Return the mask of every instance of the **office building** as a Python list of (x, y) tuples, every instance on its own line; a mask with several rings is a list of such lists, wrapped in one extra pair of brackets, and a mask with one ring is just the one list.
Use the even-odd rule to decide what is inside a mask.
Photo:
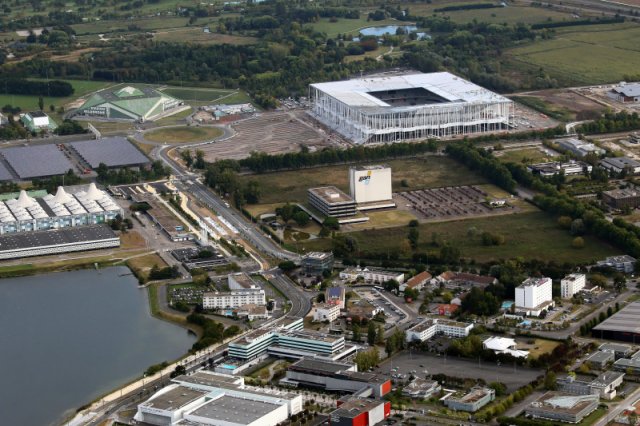
[(314, 275), (322, 275), (326, 271), (332, 272), (334, 261), (333, 253), (329, 252), (309, 252), (302, 256), (301, 265), (304, 273)]
[(590, 368), (595, 369), (602, 370), (606, 368), (609, 363), (613, 363), (615, 359), (615, 355), (614, 352), (608, 351), (602, 351), (600, 350), (593, 353), (586, 358), (585, 362), (587, 362)]
[(603, 149), (598, 147), (592, 143), (591, 143), (574, 138), (567, 139), (556, 141), (557, 145), (562, 149), (571, 153), (579, 158), (584, 158), (587, 154), (603, 155), (607, 152)]
[(355, 216), (357, 212), (355, 200), (351, 197), (339, 189), (333, 186), (313, 188), (308, 190), (308, 200), (311, 206), (316, 209), (325, 216), (339, 218)]
[(615, 256), (607, 257), (605, 260), (597, 262), (597, 266), (603, 266), (612, 268), (619, 272), (622, 272), (627, 274), (635, 272), (636, 259), (629, 255), (619, 255)]
[(329, 414), (331, 426), (374, 426), (380, 424), (390, 416), (391, 403), (387, 401), (359, 398), (350, 398), (345, 402), (341, 403), (338, 408)]
[(561, 297), (567, 299), (571, 298), (585, 287), (586, 283), (586, 274), (577, 274), (573, 273), (566, 276), (561, 280)]
[(392, 199), (392, 188), (391, 167), (383, 165), (372, 165), (368, 166), (358, 166), (349, 168), (350, 194), (358, 205), (358, 210), (368, 210), (386, 208), (391, 208), (396, 206)]
[(594, 379), (590, 380), (579, 380), (574, 376), (570, 375), (557, 379), (557, 386), (559, 391), (574, 395), (596, 395), (602, 399), (611, 400), (616, 397), (617, 389), (623, 382), (624, 373), (615, 372), (604, 372)]
[(444, 335), (448, 337), (459, 338), (468, 336), (470, 331), (473, 327), (473, 323), (466, 323), (444, 319), (436, 318), (429, 318), (416, 325), (406, 331), (406, 342), (414, 342), (416, 341), (423, 342), (438, 334)]
[(549, 307), (553, 306), (552, 289), (552, 280), (546, 276), (541, 278), (528, 278), (519, 286), (515, 290), (515, 299), (516, 311), (524, 311), (526, 315), (536, 316)]
[(571, 161), (567, 162), (549, 162), (533, 164), (527, 166), (527, 169), (534, 174), (544, 177), (550, 177), (555, 175), (561, 173), (567, 176), (583, 175), (591, 172), (593, 168), (590, 164), (579, 161)]
[(525, 410), (525, 414), (534, 418), (539, 418), (559, 422), (578, 423), (597, 408), (600, 398), (596, 395), (574, 395), (557, 392), (547, 392), (535, 401), (528, 405)]
[(418, 377), (416, 377), (407, 385), (402, 389), (402, 395), (415, 399), (427, 399), (439, 393), (443, 389), (438, 382), (434, 380), (423, 379)]
[(628, 174), (636, 174), (640, 173), (640, 162), (628, 157), (608, 157), (603, 159), (599, 162), (599, 166), (613, 173), (620, 173), (625, 170)]
[(317, 322), (322, 322), (326, 321), (331, 322), (336, 320), (340, 315), (340, 309), (338, 305), (334, 304), (330, 304), (322, 303), (322, 304), (316, 304), (314, 313), (313, 320)]
[(244, 290), (236, 290), (221, 292), (207, 292), (203, 294), (203, 309), (216, 309), (237, 308), (244, 305), (250, 304), (261, 305), (265, 305), (266, 303), (265, 290), (258, 288), (254, 289)]
[(361, 278), (365, 283), (380, 284), (390, 280), (394, 280), (400, 284), (404, 283), (405, 275), (401, 272), (391, 271), (373, 267), (369, 268), (360, 268), (350, 267), (340, 272), (339, 276), (341, 279), (353, 281)]
[(474, 387), (469, 392), (462, 394), (454, 394), (444, 400), (444, 404), (450, 409), (457, 411), (475, 412), (495, 399), (495, 392), (493, 389), (484, 387)]

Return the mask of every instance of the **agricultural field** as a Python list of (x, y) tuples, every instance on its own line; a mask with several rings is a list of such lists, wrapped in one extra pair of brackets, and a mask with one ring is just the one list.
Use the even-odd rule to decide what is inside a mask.
[(254, 37), (233, 35), (226, 34), (208, 33), (204, 32), (201, 26), (191, 27), (174, 28), (163, 30), (159, 30), (154, 33), (154, 40), (158, 41), (182, 43), (183, 42), (202, 44), (230, 44), (243, 45), (256, 43), (258, 39)]
[[(470, 219), (437, 223), (421, 224), (419, 228), (420, 234), (418, 251), (439, 250), (431, 244), (434, 235), (460, 249), (463, 257), (472, 258), (480, 262), (518, 257), (549, 261), (579, 263), (589, 263), (611, 255), (620, 254), (619, 250), (602, 241), (590, 236), (584, 236), (585, 247), (581, 249), (572, 249), (571, 244), (573, 237), (566, 231), (559, 227), (553, 217), (539, 211), (526, 213), (476, 219)], [(408, 228), (388, 228), (347, 233), (356, 239), (358, 246), (364, 250), (374, 252), (397, 252), (402, 249), (403, 236)], [(300, 247), (307, 251), (331, 249), (331, 239), (317, 239), (298, 243)], [(505, 236), (505, 244), (498, 246), (483, 246), (478, 236), (483, 232), (490, 232)], [(411, 257), (411, 252), (404, 253), (400, 252), (400, 257)], [(470, 237), (472, 231), (476, 236)]]
[(636, 42), (640, 37), (640, 26), (631, 22), (621, 24), (597, 25), (576, 27), (556, 28), (556, 38), (549, 40), (544, 40), (513, 49), (507, 52), (514, 69), (525, 67), (533, 69), (542, 69), (564, 84), (595, 84), (617, 82), (625, 79), (625, 75), (635, 75), (640, 67), (640, 51)]
[[(262, 194), (261, 203), (307, 202), (307, 188), (329, 185), (334, 185), (344, 191), (349, 192), (348, 172), (350, 165), (339, 165), (283, 172), (261, 174), (257, 180), (256, 175), (248, 175), (239, 177), (241, 181), (259, 180)], [(428, 157), (385, 161), (392, 169), (392, 177), (393, 191), (407, 191), (425, 188), (448, 186), (483, 184), (486, 180), (448, 157), (426, 156)]]
[(170, 144), (176, 144), (212, 140), (222, 135), (223, 131), (216, 127), (206, 127), (181, 126), (175, 127), (163, 128), (149, 131), (144, 134), (144, 138), (150, 141), (154, 142)]

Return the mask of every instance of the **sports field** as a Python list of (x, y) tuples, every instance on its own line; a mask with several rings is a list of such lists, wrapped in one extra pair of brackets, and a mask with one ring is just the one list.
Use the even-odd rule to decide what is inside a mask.
[(157, 130), (153, 130), (145, 133), (144, 138), (150, 141), (155, 142), (171, 144), (187, 143), (211, 140), (220, 136), (223, 132), (222, 130), (216, 127), (202, 127), (183, 126), (179, 127), (162, 128)]
[[(432, 244), (432, 236), (436, 234), (441, 241), (445, 241), (460, 249), (463, 257), (471, 258), (481, 262), (519, 257), (549, 261), (577, 263), (587, 263), (622, 252), (604, 242), (589, 236), (584, 237), (586, 245), (583, 249), (572, 249), (571, 244), (573, 237), (565, 230), (558, 227), (554, 218), (543, 212), (537, 211), (526, 213), (477, 219), (472, 219), (420, 225), (419, 251), (439, 251)], [(361, 249), (372, 252), (398, 252), (407, 233), (407, 227), (370, 230), (348, 233), (356, 239)], [(478, 235), (485, 231), (500, 234), (505, 237), (505, 244), (498, 246), (483, 246)], [(307, 251), (331, 249), (331, 239), (319, 239), (298, 243)], [(475, 229), (475, 237), (470, 237), (469, 229)]]
[(511, 57), (512, 67), (517, 70), (526, 67), (533, 69), (542, 69), (564, 84), (595, 84), (617, 82), (625, 79), (625, 75), (637, 75), (640, 68), (640, 50), (638, 43), (640, 36), (640, 25), (633, 23), (598, 25), (562, 28), (556, 29), (556, 38), (549, 40), (544, 40), (510, 50), (507, 54)]
[[(306, 202), (308, 188), (329, 185), (333, 185), (347, 192), (349, 191), (348, 172), (350, 165), (339, 165), (292, 171), (241, 176), (240, 179), (245, 181), (256, 180), (260, 182), (262, 196), (260, 203)], [(392, 169), (392, 182), (394, 191), (408, 191), (417, 189), (449, 186), (479, 184), (486, 183), (486, 180), (448, 157), (432, 156), (428, 157), (385, 161)]]

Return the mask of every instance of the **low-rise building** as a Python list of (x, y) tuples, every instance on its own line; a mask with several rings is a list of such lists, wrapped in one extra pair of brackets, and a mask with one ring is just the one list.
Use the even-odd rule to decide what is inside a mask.
[(550, 177), (560, 173), (562, 173), (566, 176), (580, 175), (591, 172), (593, 168), (590, 164), (578, 161), (571, 161), (567, 162), (548, 162), (528, 165), (527, 168), (531, 173), (539, 175), (543, 177)]
[(391, 381), (385, 376), (364, 372), (358, 372), (355, 363), (339, 362), (323, 359), (305, 357), (287, 367), (286, 376), (279, 383), (288, 386), (304, 386), (320, 388), (326, 391), (354, 393), (361, 396), (371, 396), (379, 399), (391, 391)]
[(338, 305), (332, 304), (322, 303), (322, 304), (316, 304), (313, 319), (317, 322), (322, 322), (326, 321), (333, 322), (339, 317), (340, 313), (340, 309)]
[(416, 399), (427, 399), (436, 394), (440, 392), (442, 388), (438, 382), (434, 380), (430, 380), (419, 378), (414, 378), (411, 382), (402, 389), (402, 394), (405, 396)]
[(390, 280), (394, 280), (401, 284), (404, 282), (404, 273), (400, 272), (386, 270), (378, 268), (347, 268), (340, 272), (339, 276), (341, 279), (354, 281), (360, 278), (364, 280), (365, 283), (383, 283)]
[(453, 304), (438, 304), (436, 310), (438, 315), (443, 316), (451, 316), (459, 307), (459, 305)]
[(156, 392), (146, 401), (138, 405), (134, 419), (139, 423), (162, 426), (181, 424), (252, 426), (275, 426), (301, 411), (303, 407), (302, 396), (282, 391), (251, 389), (246, 388), (243, 379), (209, 372), (200, 371), (190, 376), (180, 376), (172, 380), (173, 383)]
[(360, 299), (353, 302), (348, 306), (347, 311), (348, 316), (353, 317), (357, 317), (371, 319), (375, 317), (379, 314), (383, 312), (383, 310), (381, 307), (374, 305), (366, 299)]
[(592, 143), (573, 138), (557, 141), (557, 144), (560, 148), (573, 154), (579, 158), (582, 158), (592, 153), (598, 155), (602, 155), (607, 152), (603, 149), (598, 147)]
[(603, 202), (616, 209), (633, 208), (640, 206), (640, 190), (635, 187), (629, 187), (625, 188), (621, 188), (602, 192), (602, 198)]
[(586, 283), (586, 274), (577, 274), (573, 273), (566, 276), (561, 280), (561, 297), (566, 299), (571, 298), (585, 287)]
[(607, 257), (605, 260), (596, 262), (598, 266), (603, 266), (610, 267), (620, 272), (627, 273), (633, 273), (635, 270), (636, 259), (629, 255), (620, 255), (616, 256)]
[(613, 363), (613, 369), (617, 371), (634, 374), (640, 374), (640, 358), (620, 358)]
[(535, 401), (530, 404), (525, 410), (526, 414), (532, 417), (546, 419), (554, 421), (573, 423), (578, 423), (596, 409), (600, 400), (597, 395), (574, 395), (557, 392), (547, 392)]
[(247, 304), (239, 307), (235, 312), (235, 315), (239, 318), (245, 318), (251, 321), (262, 319), (266, 319), (271, 318), (266, 306), (262, 305), (251, 304)]
[(615, 359), (614, 353), (610, 351), (597, 351), (589, 355), (584, 362), (588, 362), (590, 367), (595, 369), (602, 370), (606, 368), (609, 363), (613, 363)]
[(358, 398), (352, 398), (343, 403), (335, 410), (329, 414), (330, 422), (331, 426), (373, 426), (379, 424), (390, 416), (391, 404), (387, 401)]
[(357, 212), (355, 200), (350, 196), (334, 186), (325, 186), (327, 187), (312, 188), (308, 190), (308, 200), (310, 205), (316, 209), (325, 216), (340, 218), (344, 217), (355, 216)]
[(607, 342), (609, 343), (604, 343), (599, 346), (599, 351), (603, 351), (610, 352), (614, 353), (616, 359), (629, 357), (633, 355), (636, 350), (630, 345), (619, 343), (613, 343)]
[(625, 82), (621, 82), (620, 84), (612, 88), (607, 94), (610, 98), (622, 103), (640, 103), (640, 83), (633, 82), (629, 83)]
[(301, 264), (304, 273), (308, 274), (317, 275), (321, 275), (325, 271), (330, 271), (333, 269), (334, 259), (333, 253), (329, 252), (309, 252), (302, 257)]
[(243, 272), (238, 273), (228, 274), (227, 276), (228, 282), (228, 286), (230, 290), (247, 290), (260, 288), (251, 277), (247, 274)]
[(573, 376), (568, 376), (557, 379), (558, 390), (565, 393), (576, 395), (596, 395), (603, 399), (610, 400), (616, 397), (616, 388), (620, 386), (623, 382), (624, 373), (618, 372), (604, 372), (595, 379), (591, 380), (581, 380), (577, 379)]
[(426, 271), (420, 273), (409, 279), (406, 283), (402, 284), (399, 288), (400, 291), (404, 291), (407, 287), (408, 288), (418, 291), (422, 290), (423, 287), (432, 279), (432, 275)]
[(467, 393), (460, 395), (452, 395), (444, 400), (444, 404), (449, 408), (456, 411), (475, 412), (495, 399), (495, 393), (494, 389), (483, 387), (474, 387)]
[(41, 111), (35, 111), (26, 113), (21, 116), (20, 120), (27, 129), (32, 132), (36, 133), (54, 131), (57, 127), (57, 125), (48, 115)]
[(414, 342), (416, 341), (423, 342), (438, 334), (441, 334), (450, 337), (458, 338), (468, 336), (470, 331), (473, 327), (473, 323), (468, 323), (436, 318), (428, 318), (407, 330), (406, 333), (406, 342)]
[(635, 174), (640, 173), (640, 162), (628, 157), (609, 157), (604, 159), (599, 162), (599, 166), (611, 172), (618, 173), (625, 171), (629, 174)]

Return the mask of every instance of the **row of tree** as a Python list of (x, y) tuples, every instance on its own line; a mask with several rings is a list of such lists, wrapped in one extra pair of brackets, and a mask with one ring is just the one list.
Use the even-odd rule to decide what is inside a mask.
[(74, 92), (73, 86), (67, 82), (58, 80), (44, 81), (40, 81), (12, 78), (6, 78), (4, 79), (0, 79), (0, 93), (5, 94), (58, 97), (62, 97), (71, 96)]

